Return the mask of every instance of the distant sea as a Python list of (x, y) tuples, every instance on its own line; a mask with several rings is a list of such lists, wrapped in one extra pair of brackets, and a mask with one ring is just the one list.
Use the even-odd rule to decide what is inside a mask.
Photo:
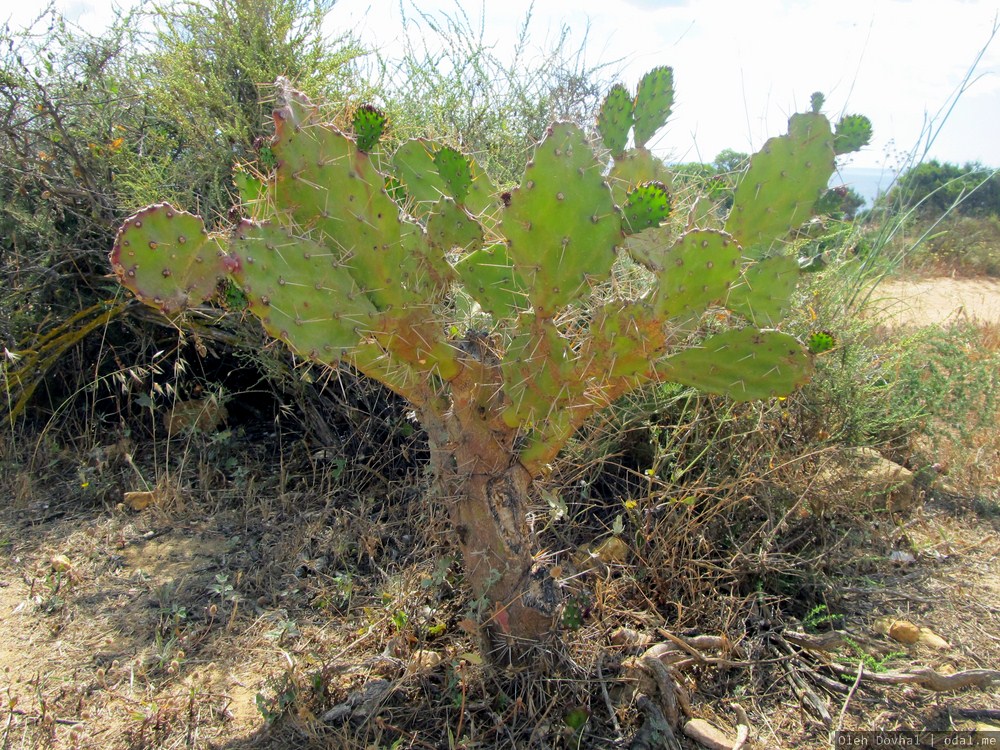
[(831, 178), (830, 187), (845, 185), (853, 189), (866, 199), (866, 205), (870, 207), (877, 195), (887, 193), (896, 178), (896, 173), (890, 170), (882, 168), (871, 168), (847, 166), (839, 169)]

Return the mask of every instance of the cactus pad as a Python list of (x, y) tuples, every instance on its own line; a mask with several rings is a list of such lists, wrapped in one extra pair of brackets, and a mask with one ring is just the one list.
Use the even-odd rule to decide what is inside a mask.
[(739, 277), (742, 254), (737, 244), (726, 234), (711, 230), (694, 230), (681, 236), (663, 257), (663, 268), (658, 275), (659, 282), (653, 296), (653, 309), (656, 315), (666, 318), (689, 317), (702, 313), (713, 301), (724, 299), (731, 283)]
[(113, 269), (119, 281), (145, 303), (158, 308), (166, 314), (172, 314), (204, 301), (213, 295), (219, 281), (227, 272), (227, 259), (218, 240), (207, 234), (201, 217), (178, 210), (168, 204), (156, 204), (141, 211), (126, 220), (117, 235), (110, 257)]
[(749, 258), (762, 258), (774, 244), (811, 217), (812, 207), (826, 187), (834, 169), (833, 136), (826, 118), (818, 114), (794, 114), (789, 121), (789, 134), (767, 141), (762, 150), (752, 157), (749, 168), (737, 186), (733, 206), (724, 228), (740, 243)]
[(484, 234), (482, 226), (449, 197), (441, 197), (427, 221), (427, 236), (431, 246), (438, 249), (442, 258), (444, 253), (457, 249), (466, 252), (471, 252), (482, 247)]
[(471, 253), (463, 258), (455, 265), (455, 269), (467, 293), (479, 304), (482, 309), (498, 319), (509, 319), (528, 306), (523, 283), (510, 262), (505, 244), (498, 244)]
[(656, 227), (667, 218), (670, 212), (670, 199), (664, 184), (655, 182), (647, 182), (637, 186), (627, 193), (626, 201), (622, 207), (623, 215), (623, 230), (628, 234), (634, 234), (651, 227)]
[[(377, 169), (368, 155), (359, 149), (351, 139), (331, 126), (315, 124), (304, 115), (305, 104), (295, 97), (275, 112), (276, 132), (273, 150), (278, 162), (272, 189), (276, 208), (275, 218), (294, 235), (322, 233), (323, 240), (349, 269), (355, 280), (380, 309), (403, 306), (414, 301), (414, 295), (407, 293), (406, 269), (412, 264), (412, 253), (403, 236), (420, 230), (414, 225), (404, 226), (399, 217), (399, 209), (385, 190), (385, 178)], [(307, 124), (297, 125), (304, 117)]]
[(233, 275), (246, 294), (250, 311), (260, 319), (269, 334), (285, 342), (292, 350), (309, 359), (329, 363), (337, 362), (372, 329), (375, 322), (376, 309), (358, 288), (346, 267), (339, 264), (334, 253), (308, 239), (292, 237), (280, 226), (243, 221), (237, 229), (232, 242), (232, 256), (237, 261)]
[(387, 118), (384, 112), (373, 106), (368, 104), (358, 107), (354, 114), (352, 123), (358, 150), (368, 153), (372, 151), (379, 141), (385, 129), (387, 122)]
[(740, 282), (732, 286), (726, 304), (727, 308), (743, 316), (756, 326), (769, 327), (777, 325), (787, 314), (800, 274), (798, 261), (793, 256), (775, 256), (752, 264), (746, 269)]
[(612, 155), (616, 158), (624, 152), (627, 145), (629, 132), (633, 123), (633, 99), (627, 89), (622, 84), (616, 84), (609, 91), (605, 98), (597, 117), (597, 128), (605, 146), (611, 151)]
[(530, 300), (540, 317), (551, 317), (562, 307), (578, 298), (594, 283), (606, 280), (616, 257), (616, 246), (621, 236), (620, 220), (614, 209), (610, 192), (601, 175), (601, 165), (596, 160), (580, 128), (574, 124), (560, 123), (552, 127), (544, 140), (538, 146), (508, 207), (503, 214), (501, 233), (509, 242), (509, 253), (518, 272), (526, 283)]
[(609, 303), (595, 312), (590, 328), (591, 336), (580, 357), (587, 364), (588, 372), (600, 373), (605, 378), (629, 378), (646, 377), (654, 360), (661, 354), (665, 339), (661, 320), (654, 315), (648, 304), (634, 303)]
[(670, 114), (673, 102), (673, 75), (671, 67), (661, 66), (647, 72), (638, 85), (634, 108), (634, 140), (637, 148), (643, 148), (656, 132), (664, 126)]
[(755, 327), (723, 332), (709, 337), (698, 346), (690, 348), (660, 361), (656, 368), (661, 377), (715, 394), (725, 395), (738, 401), (746, 401), (786, 395), (804, 383), (811, 373), (811, 359), (794, 337), (777, 331), (759, 331)]
[(518, 332), (509, 344), (501, 365), (504, 378), (503, 388), (510, 404), (503, 414), (503, 419), (509, 427), (539, 424), (556, 416), (573, 396), (583, 392), (584, 385), (577, 372), (572, 349), (551, 320), (526, 313), (519, 317)]
[(408, 207), (412, 214), (419, 218), (427, 213), (442, 195), (448, 194), (443, 180), (438, 172), (432, 152), (438, 147), (434, 142), (424, 139), (413, 139), (405, 142), (398, 147), (391, 160), (393, 175), (402, 185), (411, 203)]
[(401, 144), (392, 157), (391, 164), (394, 176), (402, 186), (409, 199), (408, 207), (413, 216), (423, 219), (442, 195), (448, 195), (478, 218), (495, 206), (494, 194), (496, 190), (489, 178), (475, 160), (449, 147), (428, 139), (414, 139)]
[(631, 150), (616, 159), (608, 176), (608, 181), (612, 189), (612, 194), (615, 204), (621, 206), (625, 204), (628, 192), (642, 183), (656, 183), (663, 184), (669, 193), (670, 175), (663, 161), (647, 150)]
[(468, 195), (472, 182), (472, 174), (469, 161), (465, 156), (455, 149), (444, 145), (434, 155), (433, 162), (442, 181), (449, 195), (458, 203), (463, 203)]

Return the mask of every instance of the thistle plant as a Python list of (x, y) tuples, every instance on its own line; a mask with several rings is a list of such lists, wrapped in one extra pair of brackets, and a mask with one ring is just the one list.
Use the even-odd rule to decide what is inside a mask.
[[(244, 219), (230, 230), (209, 233), (200, 218), (165, 204), (152, 205), (126, 220), (110, 254), (116, 276), (138, 298), (170, 317), (211, 298), (224, 278), (238, 285), (267, 332), (311, 363), (352, 367), (396, 392), (411, 404), (429, 439), (432, 491), (448, 502), (471, 593), (486, 605), (481, 628), (489, 648), (524, 655), (556, 627), (560, 605), (559, 588), (538, 553), (525, 517), (533, 486), (588, 417), (632, 390), (669, 380), (742, 401), (786, 395), (810, 377), (811, 356), (796, 338), (777, 329), (795, 289), (799, 267), (788, 235), (806, 220), (833, 172), (835, 155), (863, 144), (867, 122), (854, 116), (837, 132), (818, 111), (791, 116), (788, 134), (769, 140), (753, 158), (736, 191), (734, 206), (720, 228), (696, 210), (681, 231), (672, 220), (668, 170), (645, 146), (667, 121), (673, 100), (672, 70), (661, 66), (644, 76), (634, 94), (619, 84), (609, 90), (596, 125), (603, 149), (577, 123), (554, 123), (536, 148), (517, 187), (501, 194), (473, 159), (442, 143), (414, 139), (389, 152), (381, 140), (386, 121), (374, 107), (357, 109), (351, 135), (323, 122), (318, 108), (281, 78), (276, 84), (272, 172), (242, 181)], [(647, 292), (630, 294), (616, 280), (617, 269), (629, 263), (644, 268), (651, 281)]]

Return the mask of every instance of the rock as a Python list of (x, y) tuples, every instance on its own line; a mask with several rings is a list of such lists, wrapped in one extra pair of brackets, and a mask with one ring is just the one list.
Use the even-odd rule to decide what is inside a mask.
[(367, 684), (362, 688), (350, 694), (344, 702), (333, 707), (323, 714), (321, 721), (330, 724), (337, 724), (350, 720), (357, 723), (361, 723), (377, 712), (391, 692), (393, 685), (387, 680), (375, 680)]
[(814, 512), (840, 507), (896, 511), (906, 510), (914, 505), (919, 496), (914, 484), (914, 474), (908, 469), (884, 458), (876, 451), (870, 448), (843, 447), (836, 450), (827, 460), (822, 463), (804, 491)]
[(917, 642), (920, 636), (920, 628), (912, 622), (890, 616), (878, 618), (873, 625), (874, 630), (895, 640), (909, 645)]
[(918, 643), (939, 650), (948, 650), (952, 647), (945, 639), (928, 628), (917, 625), (907, 620), (888, 616), (879, 618), (873, 623), (873, 629), (901, 643), (909, 645)]
[(695, 718), (687, 722), (683, 728), (684, 734), (710, 750), (731, 750), (736, 741), (706, 720)]
[(134, 511), (140, 511), (156, 503), (158, 499), (156, 491), (133, 491), (124, 493), (123, 498), (125, 506)]
[(939, 650), (951, 650), (951, 645), (946, 640), (931, 630), (925, 627), (920, 627), (917, 642), (923, 645)]
[(599, 543), (594, 543), (580, 548), (572, 555), (572, 563), (581, 572), (613, 564), (622, 564), (627, 560), (629, 552), (628, 545), (618, 536), (611, 536)]
[(422, 649), (417, 649), (411, 654), (406, 666), (406, 672), (409, 674), (428, 671), (440, 664), (444, 660), (440, 653), (434, 651)]

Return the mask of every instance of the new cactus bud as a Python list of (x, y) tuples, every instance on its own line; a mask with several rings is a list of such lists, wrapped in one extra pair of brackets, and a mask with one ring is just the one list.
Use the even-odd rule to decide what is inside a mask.
[(387, 118), (384, 112), (371, 105), (361, 105), (355, 112), (353, 119), (353, 128), (358, 149), (369, 154), (381, 139), (387, 123)]
[(627, 193), (625, 204), (622, 206), (623, 216), (623, 229), (626, 234), (636, 234), (647, 228), (659, 226), (670, 214), (670, 200), (666, 188), (662, 183), (648, 182), (638, 185)]
[(860, 115), (846, 115), (837, 124), (834, 135), (834, 151), (839, 155), (856, 151), (869, 144), (873, 133), (871, 124), (867, 117)]

